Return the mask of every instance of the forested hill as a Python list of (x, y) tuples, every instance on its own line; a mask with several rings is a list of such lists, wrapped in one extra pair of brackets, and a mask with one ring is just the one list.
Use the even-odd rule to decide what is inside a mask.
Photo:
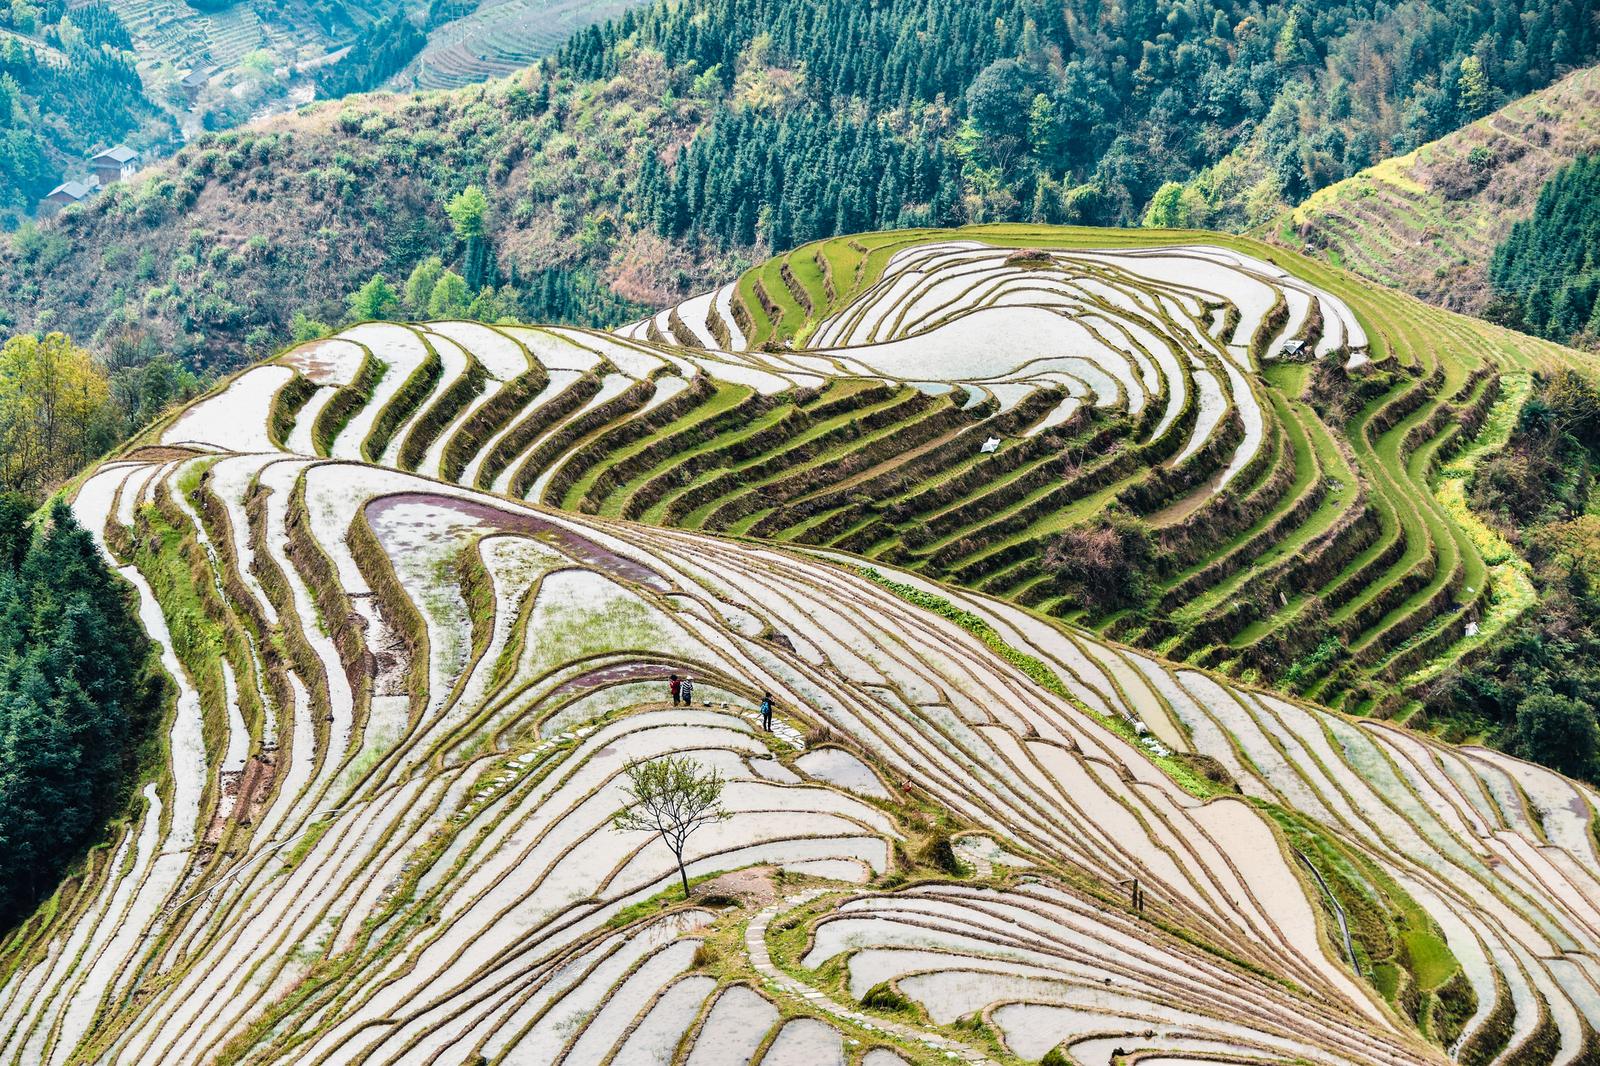
[(1551, 178), (1542, 189), (1532, 216), (1515, 224), (1495, 254), (1490, 273), (1497, 297), (1496, 311), (1516, 326), (1540, 335), (1564, 341), (1579, 338), (1592, 345), (1600, 336), (1600, 156), (1583, 156)]
[(0, 8), (0, 228), (15, 223), (67, 175), (82, 175), (87, 156), (122, 139), (133, 139), (143, 147), (161, 146), (177, 139), (176, 125), (147, 96), (136, 67), (133, 41), (120, 19), (104, 3), (83, 4), (69, 13), (61, 0), (40, 5), (14, 4)]
[(195, 362), (274, 347), (297, 310), (336, 319), (347, 294), (377, 270), (397, 281), (431, 254), (455, 260), (466, 247), (450, 230), (439, 205), (473, 182), (488, 192), (488, 237), (501, 309), (534, 317), (582, 317), (602, 307), (591, 278), (634, 300), (652, 304), (729, 275), (741, 262), (818, 236), (885, 226), (1001, 219), (1243, 227), (1380, 158), (1435, 137), (1595, 56), (1597, 35), (1593, 0), (1414, 3), (1404, 18), (1361, 4), (1126, 3), (972, 0), (700, 0), (652, 5), (575, 37), (555, 60), (503, 83), (422, 98), (359, 97), (256, 129), (201, 138), (152, 180), (75, 211), (16, 245), (0, 263), (9, 327), (32, 328), (42, 312), (84, 339), (105, 328), (142, 328)]
[(1496, 249), (1515, 223), (1532, 215), (1544, 183), (1578, 156), (1600, 153), (1600, 66), (1573, 72), (1549, 87), (1518, 100), (1407, 155), (1386, 160), (1356, 176), (1317, 192), (1271, 228), (1275, 237), (1297, 248), (1311, 247), (1347, 268), (1456, 310), (1483, 314), (1495, 298), (1488, 271)]

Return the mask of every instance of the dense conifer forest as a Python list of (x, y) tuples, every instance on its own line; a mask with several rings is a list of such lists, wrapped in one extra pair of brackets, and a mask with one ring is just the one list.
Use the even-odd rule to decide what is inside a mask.
[[(642, 174), (640, 198), (666, 235), (693, 230), (727, 247), (762, 238), (776, 250), (820, 236), (885, 225), (955, 221), (964, 215), (1097, 224), (1138, 223), (1162, 185), (1172, 183), (1161, 224), (1256, 222), (1266, 204), (1296, 203), (1322, 186), (1438, 136), (1594, 57), (1597, 38), (1591, 3), (1427, 3), (1396, 12), (1387, 5), (1272, 3), (1044, 3), (1031, 0), (892, 2), (864, 8), (847, 0), (719, 0), (703, 5), (658, 5), (580, 34), (562, 54), (570, 71), (590, 79), (616, 76), (635, 45), (659, 49), (666, 63), (720, 83), (737, 115), (718, 113), (699, 135), (667, 191), (652, 170)], [(783, 75), (752, 71), (752, 57)]]
[(0, 496), (0, 872), (0, 929), (31, 909), (101, 830), (101, 823), (124, 804), (139, 766), (140, 748), (152, 732), (162, 688), (146, 666), (148, 643), (130, 607), (128, 587), (110, 573), (87, 531), (80, 527), (64, 503), (57, 503), (38, 524), (29, 524), (29, 505), (19, 496)]
[(1592, 340), (1600, 335), (1600, 203), (1600, 157), (1582, 157), (1550, 179), (1542, 188), (1532, 218), (1517, 223), (1495, 254), (1490, 276), (1501, 301), (1494, 310), (1509, 324), (1561, 342)]
[(405, 66), (422, 46), (426, 38), (425, 33), (403, 14), (398, 13), (379, 20), (362, 32), (353, 44), (345, 58), (332, 66), (317, 79), (319, 95), (333, 99), (374, 88)]

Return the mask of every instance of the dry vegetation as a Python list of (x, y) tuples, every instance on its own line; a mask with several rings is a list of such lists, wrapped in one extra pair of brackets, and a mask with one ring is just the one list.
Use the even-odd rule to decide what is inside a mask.
[(1544, 181), (1576, 157), (1600, 151), (1600, 67), (1577, 70), (1547, 89), (1536, 92), (1407, 155), (1389, 159), (1342, 182), (1318, 191), (1275, 226), (1274, 238), (1328, 258), (1349, 269), (1457, 311), (1482, 312), (1492, 299), (1487, 270), (1494, 250), (1516, 221), (1530, 216)]

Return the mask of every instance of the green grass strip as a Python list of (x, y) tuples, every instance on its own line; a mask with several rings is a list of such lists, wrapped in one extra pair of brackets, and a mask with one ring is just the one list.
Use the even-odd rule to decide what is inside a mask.
[(1491, 409), (1477, 438), (1441, 469), (1434, 495), (1452, 521), (1472, 539), (1488, 568), (1489, 604), (1475, 634), (1455, 641), (1438, 657), (1405, 678), (1403, 684), (1408, 690), (1433, 679), (1464, 655), (1488, 642), (1538, 601), (1528, 566), (1505, 538), (1484, 523), (1468, 506), (1466, 491), (1480, 460), (1504, 449), (1533, 385), (1530, 373), (1515, 370), (1502, 375), (1502, 393)]
[(944, 598), (909, 585), (893, 581), (874, 568), (858, 567), (855, 572), (890, 591), (905, 600), (954, 622), (975, 636), (1004, 659), (1046, 689), (1078, 706), (1083, 706), (1052, 669), (1040, 660), (1008, 644), (986, 620)]

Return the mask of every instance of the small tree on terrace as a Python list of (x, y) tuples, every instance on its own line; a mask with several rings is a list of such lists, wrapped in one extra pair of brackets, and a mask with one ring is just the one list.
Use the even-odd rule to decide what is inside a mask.
[(349, 318), (352, 322), (387, 320), (393, 318), (400, 309), (399, 295), (382, 273), (373, 275), (362, 287), (348, 296)]
[(628, 780), (626, 804), (613, 816), (613, 827), (620, 831), (642, 831), (657, 833), (672, 851), (677, 863), (685, 898), (690, 894), (683, 854), (689, 835), (703, 826), (724, 820), (730, 815), (719, 805), (725, 781), (715, 770), (706, 770), (691, 757), (681, 756), (631, 763), (625, 770)]

